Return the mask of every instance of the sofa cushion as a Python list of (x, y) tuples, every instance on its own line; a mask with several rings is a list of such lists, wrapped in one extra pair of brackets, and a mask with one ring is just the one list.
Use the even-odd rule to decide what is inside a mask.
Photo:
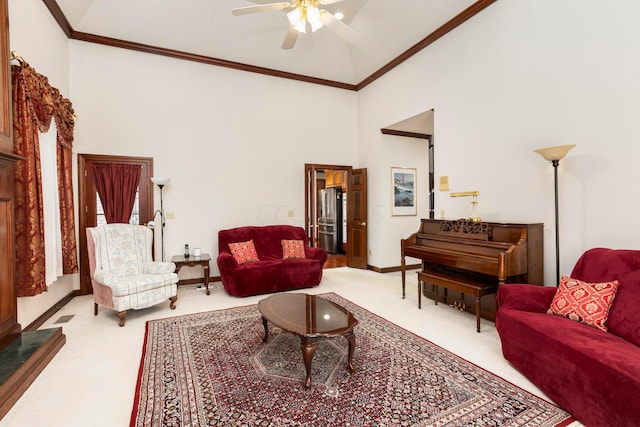
[(319, 260), (303, 259), (299, 259), (277, 260), (271, 259), (253, 263), (248, 263), (238, 266), (234, 273), (234, 282), (240, 286), (233, 290), (237, 296), (255, 295), (293, 289), (305, 288), (319, 283), (322, 276), (322, 269)]
[(249, 240), (249, 241), (229, 243), (229, 248), (234, 258), (238, 264), (242, 264), (250, 262), (258, 262), (259, 260), (254, 244), (253, 240)]
[(283, 239), (282, 241), (283, 259), (302, 259), (306, 258), (305, 253), (304, 242), (301, 240), (291, 240)]
[(606, 332), (607, 328), (605, 324), (619, 284), (617, 280), (607, 282), (589, 283), (579, 280), (563, 276), (547, 313), (563, 317), (586, 324)]
[(500, 335), (504, 357), (561, 407), (570, 413), (587, 426), (637, 426), (637, 421), (640, 417), (640, 407), (637, 403), (637, 398), (640, 394), (640, 348), (615, 335), (563, 318), (546, 314), (506, 309), (499, 309), (496, 316), (496, 328)]

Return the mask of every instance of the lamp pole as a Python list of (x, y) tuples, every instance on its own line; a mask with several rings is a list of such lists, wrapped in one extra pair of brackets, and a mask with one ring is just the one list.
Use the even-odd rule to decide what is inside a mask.
[(555, 232), (556, 254), (556, 284), (558, 285), (560, 282), (560, 267), (559, 254), (560, 250), (559, 239), (559, 208), (558, 185), (558, 170), (559, 160), (555, 159), (551, 161), (554, 171), (555, 197)]
[(163, 263), (165, 259), (164, 242), (164, 236), (165, 220), (163, 206), (163, 190), (164, 184), (157, 184), (160, 189), (161, 209), (160, 207), (161, 227), (161, 257)]
[(162, 177), (151, 177), (151, 181), (155, 184), (160, 188), (160, 195), (161, 203), (160, 210), (155, 212), (153, 218), (155, 219), (156, 213), (160, 212), (161, 222), (161, 256), (163, 263), (165, 258), (164, 243), (164, 237), (165, 219), (163, 205), (163, 187), (170, 182), (170, 178)]
[(534, 151), (542, 156), (545, 160), (550, 161), (554, 169), (555, 220), (556, 260), (556, 286), (558, 286), (560, 282), (560, 265), (559, 254), (560, 250), (559, 241), (559, 208), (558, 185), (558, 171), (559, 161), (565, 157), (569, 150), (575, 147), (574, 143), (568, 145), (564, 145), (545, 148), (534, 150)]

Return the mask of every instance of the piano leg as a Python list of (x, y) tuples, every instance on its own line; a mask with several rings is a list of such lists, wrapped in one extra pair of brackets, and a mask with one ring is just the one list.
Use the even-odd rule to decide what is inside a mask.
[(477, 295), (476, 298), (476, 315), (477, 331), (479, 334), (480, 330), (480, 295)]
[(401, 257), (401, 266), (402, 286), (402, 299), (405, 299), (405, 277), (406, 267), (405, 258), (403, 254)]
[(419, 279), (418, 280), (418, 308), (421, 309), (421, 302), (422, 290), (422, 286), (423, 282)]

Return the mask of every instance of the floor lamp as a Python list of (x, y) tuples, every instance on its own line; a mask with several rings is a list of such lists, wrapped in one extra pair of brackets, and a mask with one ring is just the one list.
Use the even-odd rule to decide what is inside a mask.
[[(152, 220), (156, 220), (155, 219), (156, 214), (160, 213), (161, 225), (161, 258), (164, 263), (165, 250), (164, 252), (164, 239), (165, 217), (163, 207), (163, 187), (170, 182), (170, 178), (162, 177), (151, 177), (151, 181), (155, 184), (160, 188), (160, 210), (157, 210), (154, 212)], [(154, 221), (150, 221), (147, 226), (153, 229), (154, 227)]]
[(542, 156), (545, 160), (550, 161), (554, 169), (555, 199), (555, 227), (556, 249), (556, 286), (558, 286), (560, 282), (559, 247), (559, 224), (558, 201), (558, 170), (559, 161), (564, 158), (571, 149), (575, 147), (575, 144), (570, 144), (566, 145), (556, 146), (533, 150)]

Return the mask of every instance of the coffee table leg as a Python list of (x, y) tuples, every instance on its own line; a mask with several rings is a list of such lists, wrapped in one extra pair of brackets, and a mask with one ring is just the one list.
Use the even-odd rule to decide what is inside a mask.
[(301, 348), (305, 365), (306, 370), (306, 374), (305, 387), (310, 389), (311, 383), (311, 365), (314, 354), (317, 348), (316, 340), (304, 337), (301, 337)]
[(268, 325), (267, 320), (263, 317), (262, 316), (262, 320), (265, 332), (264, 336), (262, 340), (263, 343), (266, 343), (268, 338)]
[(355, 350), (356, 344), (356, 340), (355, 335), (352, 331), (351, 333), (344, 335), (347, 340), (349, 345), (348, 348), (348, 369), (350, 373), (354, 373), (355, 371), (355, 367), (353, 363), (353, 355)]

